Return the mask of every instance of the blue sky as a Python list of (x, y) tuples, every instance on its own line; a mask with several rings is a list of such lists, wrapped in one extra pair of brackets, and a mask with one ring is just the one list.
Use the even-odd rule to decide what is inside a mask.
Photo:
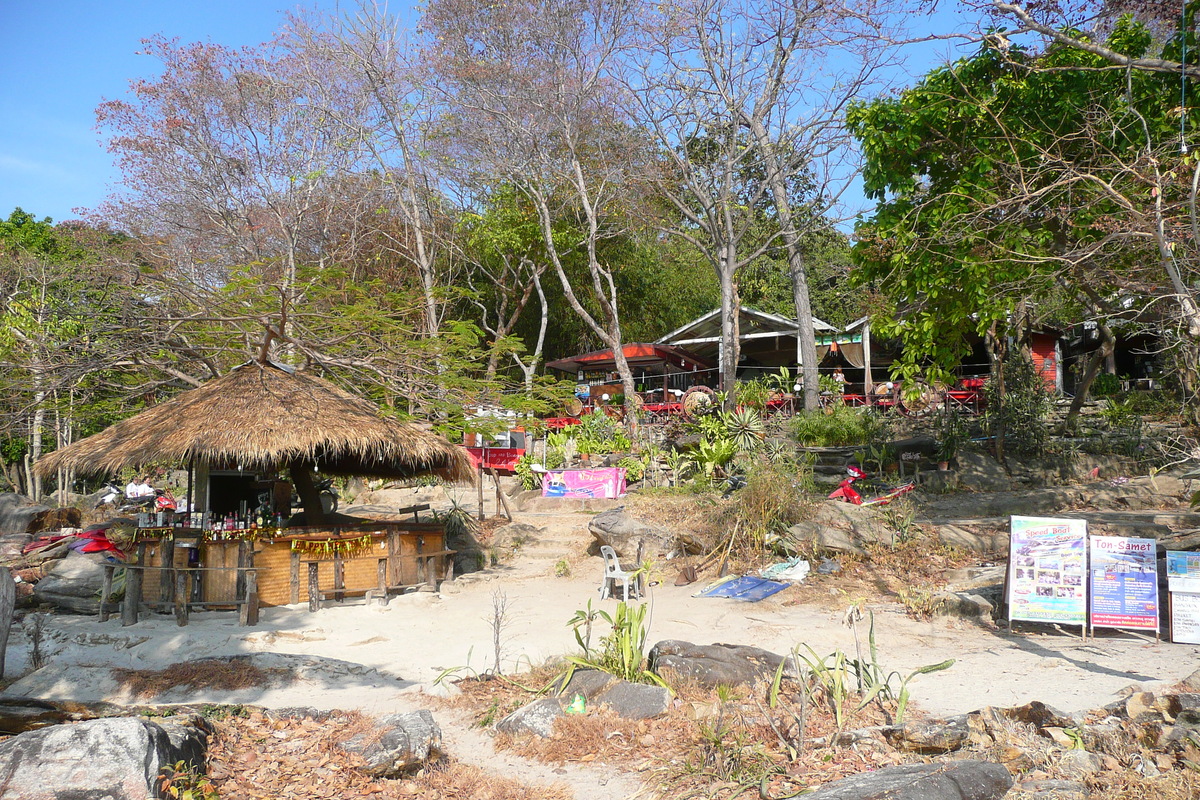
[(17, 206), (39, 217), (50, 216), (57, 222), (78, 217), (72, 209), (94, 207), (104, 199), (117, 177), (95, 127), (94, 110), (102, 100), (123, 97), (131, 79), (155, 75), (158, 65), (151, 57), (137, 54), (142, 39), (157, 33), (187, 41), (210, 41), (231, 46), (254, 45), (269, 40), (282, 22), (284, 10), (314, 5), (276, 0), (54, 0), (38, 3), (17, 0), (0, 0), (0, 216), (6, 217)]
[[(5, 218), (17, 205), (38, 217), (49, 216), (57, 222), (78, 217), (74, 210), (96, 207), (109, 194), (118, 176), (95, 128), (94, 110), (102, 100), (123, 97), (131, 79), (156, 75), (158, 62), (138, 53), (141, 39), (157, 34), (186, 41), (210, 41), (229, 46), (255, 45), (269, 40), (283, 21), (285, 11), (295, 8), (336, 8), (336, 0), (300, 3), (281, 0), (50, 0), (44, 3), (0, 0), (0, 216)], [(940, 44), (924, 47), (909, 69), (919, 75), (922, 67), (944, 59), (951, 46)], [(944, 31), (958, 25), (956, 14), (939, 11), (928, 23)], [(392, 3), (393, 11), (404, 4)]]

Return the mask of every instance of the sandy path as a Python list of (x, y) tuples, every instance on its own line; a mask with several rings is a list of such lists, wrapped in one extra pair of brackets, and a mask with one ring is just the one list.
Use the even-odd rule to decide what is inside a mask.
[[(422, 707), (422, 696), (412, 691), (455, 666), (482, 671), (494, 662), (491, 626), (494, 598), (502, 592), (510, 619), (502, 634), (502, 665), (507, 673), (575, 650), (575, 642), (566, 620), (589, 602), (610, 610), (616, 603), (597, 599), (601, 560), (582, 555), (587, 543), (586, 515), (527, 515), (522, 520), (547, 528), (541, 538), (555, 546), (532, 549), (508, 568), (456, 581), (440, 594), (419, 593), (393, 598), (385, 608), (354, 603), (309, 614), (306, 606), (265, 609), (257, 629), (237, 628), (235, 615), (218, 612), (193, 614), (188, 628), (177, 628), (172, 617), (153, 615), (133, 627), (74, 616), (49, 616), (44, 647), (51, 656), (51, 665), (13, 685), (5, 694), (81, 700), (123, 700), (108, 672), (108, 666), (151, 668), (203, 657), (244, 653), (288, 653), (351, 662), (290, 687), (236, 692), (208, 692), (161, 700), (252, 703), (272, 707), (353, 708), (375, 714)], [(1200, 667), (1200, 646), (1149, 643), (1123, 635), (1085, 642), (1065, 635), (1012, 634), (961, 622), (916, 622), (895, 605), (874, 607), (881, 665), (904, 672), (952, 657), (958, 661), (950, 670), (916, 679), (911, 686), (915, 703), (935, 714), (965, 712), (986, 705), (1013, 705), (1037, 699), (1069, 712), (1107, 704), (1127, 685), (1173, 683)], [(698, 586), (676, 587), (666, 580), (651, 590), (650, 642), (673, 637), (700, 643), (725, 642), (751, 644), (782, 653), (803, 642), (822, 654), (838, 649), (854, 653), (855, 636), (835, 612), (785, 603), (787, 593), (756, 604), (692, 597)], [(471, 762), (535, 783), (566, 781), (580, 797), (621, 798), (636, 791), (635, 781), (602, 768), (547, 766), (493, 750), (489, 737), (450, 712), (438, 711), (450, 752)], [(28, 660), (28, 641), (18, 634), (9, 644), (10, 674), (22, 672)], [(572, 578), (553, 578), (553, 563), (567, 557), (574, 565)], [(866, 623), (858, 628), (863, 648), (866, 644)]]

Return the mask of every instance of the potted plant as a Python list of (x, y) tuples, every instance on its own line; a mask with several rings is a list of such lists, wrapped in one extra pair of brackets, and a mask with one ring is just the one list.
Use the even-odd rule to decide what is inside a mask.
[(965, 420), (957, 413), (947, 412), (940, 418), (937, 431), (939, 443), (938, 454), (938, 470), (945, 471), (949, 469), (949, 463), (968, 439), (968, 435)]

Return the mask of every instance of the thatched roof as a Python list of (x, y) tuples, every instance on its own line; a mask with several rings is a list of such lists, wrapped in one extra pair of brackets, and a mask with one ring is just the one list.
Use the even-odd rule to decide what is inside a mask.
[(296, 462), (314, 465), (323, 474), (401, 478), (431, 473), (455, 481), (472, 481), (474, 473), (465, 450), (415, 426), (384, 417), (372, 403), (341, 390), (324, 379), (276, 365), (249, 362), (227, 374), (37, 460), (36, 471), (46, 478), (64, 467), (81, 475), (114, 473), (123, 468), (168, 462), (186, 464), (193, 461), (265, 471)]

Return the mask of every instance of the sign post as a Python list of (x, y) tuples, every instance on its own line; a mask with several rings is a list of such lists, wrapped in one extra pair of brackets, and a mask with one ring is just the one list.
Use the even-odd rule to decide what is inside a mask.
[(1159, 622), (1158, 583), (1155, 539), (1092, 536), (1091, 540), (1091, 601), (1090, 626), (1093, 631), (1098, 627), (1123, 629), (1152, 630), (1158, 640)]
[(1200, 552), (1167, 551), (1166, 555), (1171, 633), (1171, 642), (1200, 644)]
[(1010, 523), (1009, 592), (1009, 621), (1030, 621), (1080, 626), (1082, 634), (1086, 637), (1085, 548), (1086, 536), (1086, 520), (1037, 518), (1013, 516)]

